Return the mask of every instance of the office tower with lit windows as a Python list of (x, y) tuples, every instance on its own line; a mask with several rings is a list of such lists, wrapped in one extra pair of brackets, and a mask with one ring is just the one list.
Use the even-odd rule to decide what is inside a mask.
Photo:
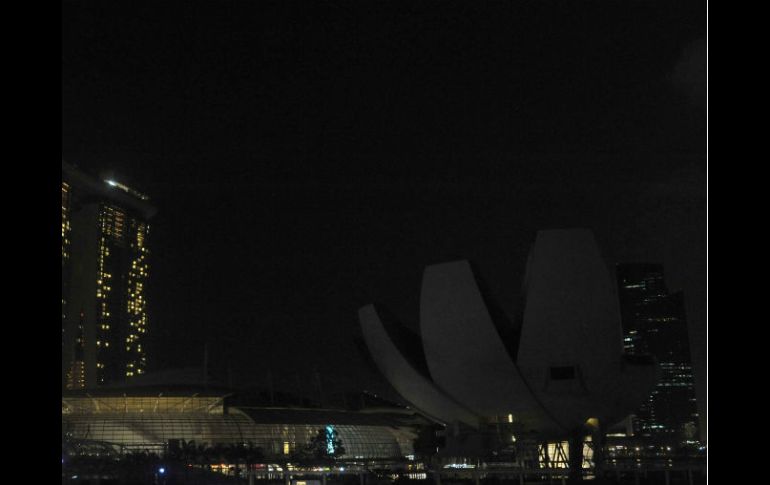
[(62, 386), (68, 389), (91, 388), (99, 385), (122, 382), (145, 372), (146, 364), (147, 301), (146, 290), (149, 271), (149, 251), (148, 244), (149, 222), (155, 211), (147, 196), (114, 180), (100, 180), (62, 161)]
[(669, 293), (665, 284), (662, 264), (618, 264), (617, 269), (618, 288), (623, 330), (625, 351), (630, 354), (650, 354), (656, 357), (660, 365), (661, 373), (660, 379), (654, 390), (633, 418), (634, 434), (649, 439), (655, 443), (677, 445), (698, 441), (698, 415), (683, 292)]

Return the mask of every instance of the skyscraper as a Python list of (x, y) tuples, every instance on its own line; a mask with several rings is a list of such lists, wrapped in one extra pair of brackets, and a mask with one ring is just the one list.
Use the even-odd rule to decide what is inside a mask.
[(62, 161), (62, 384), (64, 388), (74, 389), (120, 382), (145, 372), (146, 352), (143, 345), (147, 330), (147, 311), (146, 288), (149, 271), (148, 222), (156, 210), (149, 202), (148, 197), (114, 180), (100, 180)]
[(669, 293), (665, 284), (662, 264), (618, 264), (617, 269), (618, 289), (623, 329), (625, 351), (630, 354), (652, 354), (658, 359), (661, 369), (661, 377), (655, 389), (633, 418), (634, 435), (650, 438), (655, 443), (675, 445), (698, 440), (698, 416), (683, 292)]

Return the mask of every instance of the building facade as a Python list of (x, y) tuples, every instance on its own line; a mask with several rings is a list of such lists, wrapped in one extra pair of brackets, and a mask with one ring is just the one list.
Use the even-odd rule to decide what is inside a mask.
[(205, 446), (246, 444), (250, 443), (262, 449), (268, 460), (287, 459), (307, 446), (320, 430), (335, 430), (344, 448), (343, 460), (400, 459), (414, 455), (413, 443), (417, 436), (416, 428), (427, 420), (413, 412), (401, 409), (359, 412), (336, 409), (239, 406), (230, 405), (227, 400), (233, 391), (214, 392), (201, 388), (146, 388), (124, 387), (88, 391), (66, 391), (62, 398), (62, 421), (63, 439), (81, 443), (99, 443), (119, 452), (148, 450), (160, 454), (181, 442), (193, 442)]
[(661, 371), (661, 377), (654, 390), (632, 418), (634, 434), (662, 444), (679, 445), (689, 442), (694, 443), (698, 438), (698, 415), (683, 292), (669, 293), (665, 285), (663, 267), (657, 264), (619, 264), (617, 268), (618, 289), (624, 336), (624, 347), (628, 354), (651, 354), (657, 358)]
[(147, 303), (146, 290), (149, 273), (149, 220), (155, 212), (147, 196), (113, 180), (100, 180), (62, 161), (62, 386), (68, 389), (90, 388), (109, 383), (119, 383), (145, 372), (146, 362)]

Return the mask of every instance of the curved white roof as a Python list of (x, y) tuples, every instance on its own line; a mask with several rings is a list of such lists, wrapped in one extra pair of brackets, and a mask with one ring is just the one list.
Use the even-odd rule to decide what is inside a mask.
[(537, 421), (540, 427), (545, 426), (541, 421), (550, 420), (532, 394), (508, 352), (488, 310), (469, 263), (464, 260), (429, 266), (424, 271), (420, 304), (420, 328), (426, 359), (432, 377), (437, 384), (460, 402), (485, 416), (516, 414)]
[(446, 423), (461, 422), (474, 427), (479, 426), (479, 416), (462, 406), (440, 389), (425, 376), (418, 372), (401, 353), (388, 334), (380, 318), (374, 305), (367, 305), (359, 310), (359, 317), (362, 327), (365, 342), (378, 368), (398, 392), (408, 401), (427, 415)]
[(476, 424), (510, 414), (524, 431), (546, 435), (565, 434), (582, 427), (590, 417), (611, 425), (632, 412), (647, 395), (657, 379), (657, 367), (653, 362), (623, 357), (622, 336), (617, 299), (609, 274), (592, 233), (585, 229), (540, 231), (529, 256), (524, 286), (525, 307), (518, 344), (504, 341), (500, 333), (512, 338), (503, 326), (511, 324), (494, 319), (468, 261), (457, 261), (429, 266), (424, 272), (420, 308), (420, 329), (425, 358), (432, 380), (416, 371), (397, 350), (372, 305), (360, 309), (359, 315), (368, 347), (383, 373), (402, 396), (429, 415), (439, 417), (446, 422), (474, 423), (471, 415), (477, 415)]

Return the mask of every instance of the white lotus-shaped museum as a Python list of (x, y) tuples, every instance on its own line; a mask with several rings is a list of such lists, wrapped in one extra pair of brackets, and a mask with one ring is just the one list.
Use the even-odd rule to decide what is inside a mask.
[(624, 355), (618, 302), (608, 270), (603, 261), (592, 233), (588, 229), (540, 231), (528, 258), (524, 281), (520, 325), (514, 326), (489, 298), (469, 262), (462, 260), (427, 266), (423, 276), (420, 304), (419, 334), (411, 337), (379, 307), (368, 305), (359, 310), (359, 317), (367, 347), (380, 371), (405, 400), (427, 415), (447, 425), (478, 430), (491, 423), (511, 423), (520, 435), (546, 439), (570, 436), (584, 431), (587, 425), (606, 427), (619, 421), (634, 411), (649, 394), (657, 380), (657, 366), (652, 359)]

